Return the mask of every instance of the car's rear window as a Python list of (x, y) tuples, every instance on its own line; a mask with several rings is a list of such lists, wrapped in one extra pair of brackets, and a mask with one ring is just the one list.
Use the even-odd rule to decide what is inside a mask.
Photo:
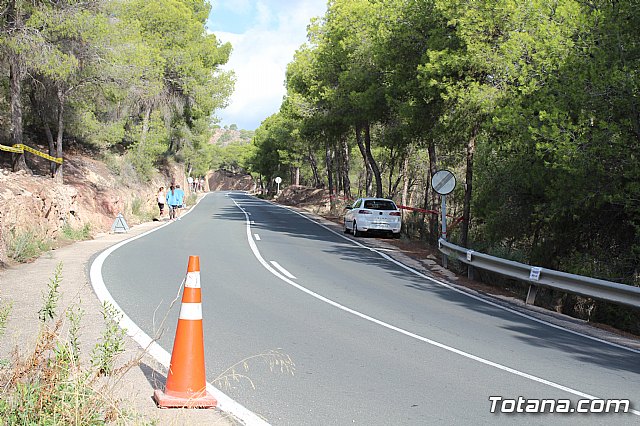
[(394, 203), (390, 201), (386, 200), (366, 200), (364, 203), (364, 208), (376, 210), (396, 210), (396, 207)]

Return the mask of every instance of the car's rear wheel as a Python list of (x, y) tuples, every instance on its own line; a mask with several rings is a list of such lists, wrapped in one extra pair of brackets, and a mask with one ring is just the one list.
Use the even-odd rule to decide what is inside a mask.
[(362, 233), (359, 231), (358, 230), (356, 220), (355, 222), (354, 220), (352, 229), (354, 237), (358, 237), (362, 236)]

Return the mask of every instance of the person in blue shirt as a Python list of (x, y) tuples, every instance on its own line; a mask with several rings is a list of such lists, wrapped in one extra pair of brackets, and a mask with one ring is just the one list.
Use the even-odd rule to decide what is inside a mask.
[(172, 184), (169, 191), (167, 191), (166, 200), (169, 207), (169, 219), (174, 221), (177, 217), (178, 209), (182, 206), (182, 199), (179, 198), (179, 193), (174, 185)]
[(176, 184), (176, 186), (175, 191), (177, 195), (178, 207), (179, 205), (177, 212), (177, 218), (180, 219), (180, 209), (186, 207), (185, 204), (185, 194), (183, 190), (181, 188), (179, 184)]

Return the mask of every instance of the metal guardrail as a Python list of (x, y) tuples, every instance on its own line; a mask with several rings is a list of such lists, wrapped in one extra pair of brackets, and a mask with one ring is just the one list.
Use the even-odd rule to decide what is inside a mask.
[(554, 288), (570, 293), (630, 306), (636, 308), (640, 308), (640, 287), (622, 284), (528, 265), (504, 259), (478, 252), (455, 245), (441, 238), (439, 242), (439, 250), (445, 255), (458, 260), (472, 267), (490, 271), (529, 283), (530, 287), (526, 300), (526, 304), (533, 304), (539, 286)]

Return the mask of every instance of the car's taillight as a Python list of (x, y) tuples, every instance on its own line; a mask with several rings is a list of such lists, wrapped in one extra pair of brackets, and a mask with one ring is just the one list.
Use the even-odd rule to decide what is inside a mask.
[(389, 213), (389, 216), (401, 216), (401, 213), (399, 212), (393, 212)]
[(359, 210), (358, 213), (361, 214), (372, 214), (372, 212), (368, 210)]

